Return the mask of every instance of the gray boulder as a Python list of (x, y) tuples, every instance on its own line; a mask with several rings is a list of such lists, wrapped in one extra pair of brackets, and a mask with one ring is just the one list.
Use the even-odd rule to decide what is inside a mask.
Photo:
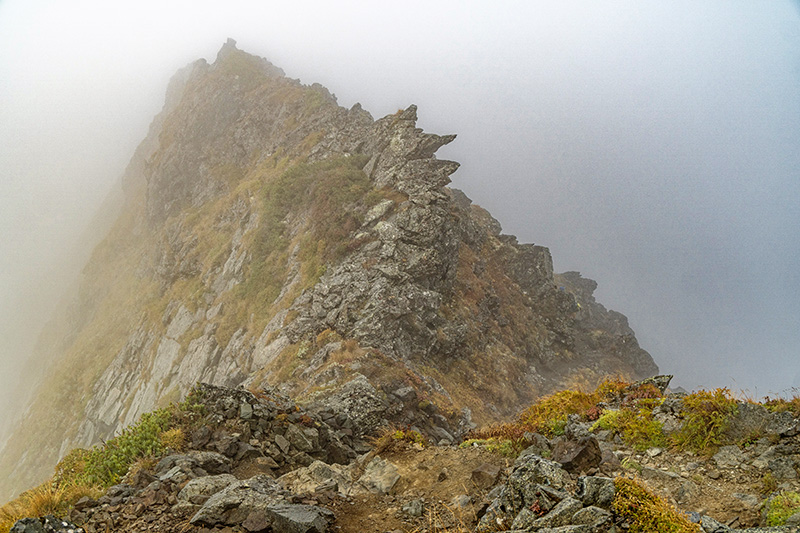
[(471, 478), (476, 487), (483, 490), (491, 488), (497, 481), (501, 470), (498, 466), (487, 463), (484, 463), (472, 471)]
[(359, 481), (368, 490), (376, 494), (388, 494), (394, 487), (397, 482), (401, 477), (396, 467), (391, 463), (379, 457), (374, 457), (367, 465)]
[(164, 457), (158, 463), (154, 471), (160, 478), (176, 467), (190, 477), (197, 477), (216, 474), (229, 473), (231, 469), (231, 460), (223, 455), (215, 452), (207, 451), (192, 451), (185, 454), (175, 454)]
[(595, 506), (605, 509), (609, 509), (616, 493), (614, 482), (611, 478), (595, 476), (580, 476), (577, 481), (577, 487), (576, 496), (580, 499), (584, 506)]
[(264, 509), (268, 506), (284, 502), (280, 495), (280, 488), (276, 481), (267, 475), (259, 475), (247, 480), (237, 481), (211, 496), (194, 516), (189, 520), (193, 524), (200, 524), (208, 526), (223, 525), (239, 525), (253, 512)]
[(546, 514), (542, 517), (535, 511), (528, 508), (523, 509), (517, 516), (512, 523), (512, 529), (527, 529), (536, 531), (545, 528), (550, 528), (571, 525), (572, 519), (575, 514), (583, 508), (581, 502), (571, 497), (567, 497), (561, 501)]
[(278, 482), (283, 486), (298, 494), (315, 492), (321, 487), (329, 487), (340, 492), (350, 493), (352, 484), (349, 471), (340, 465), (330, 465), (320, 461), (314, 461), (311, 465), (294, 470), (278, 478)]
[(604, 531), (613, 521), (613, 515), (607, 510), (593, 506), (589, 506), (581, 509), (574, 514), (571, 521), (575, 525), (585, 525), (590, 527), (596, 531)]
[[(286, 438), (294, 448), (302, 452), (312, 452), (316, 447), (314, 440), (316, 440), (316, 430), (308, 434), (297, 425), (291, 423), (286, 430), (285, 436)], [(310, 431), (313, 428), (309, 428)]]
[(206, 476), (193, 479), (186, 484), (177, 495), (177, 500), (200, 504), (205, 503), (209, 497), (237, 481), (237, 480), (232, 474), (221, 474), (213, 476)]
[(674, 375), (656, 375), (636, 382), (628, 386), (624, 392), (635, 391), (645, 385), (651, 385), (655, 387), (663, 394), (664, 394), (669, 385)]
[(259, 531), (268, 530), (292, 533), (324, 533), (332, 522), (334, 517), (331, 511), (316, 506), (291, 504), (285, 501), (283, 492), (275, 480), (265, 475), (259, 475), (249, 479), (233, 483), (210, 497), (191, 519), (189, 523), (211, 527), (223, 525), (233, 526), (240, 525), (249, 531)]
[(790, 457), (777, 457), (768, 461), (768, 469), (777, 479), (797, 479), (798, 476), (795, 467), (795, 461)]
[(719, 450), (712, 458), (719, 468), (734, 468), (745, 463), (745, 457), (737, 445), (729, 445), (727, 446), (722, 446)]
[(766, 426), (766, 432), (770, 434), (776, 434), (782, 437), (791, 437), (796, 435), (800, 432), (798, 420), (795, 420), (791, 412), (784, 411), (782, 412), (773, 413)]
[[(499, 495), (492, 501), (478, 525), (477, 532), (492, 531), (510, 527), (519, 513), (526, 509), (530, 511), (532, 506), (546, 512), (569, 495), (562, 490), (570, 483), (569, 474), (557, 463), (532, 454), (518, 457), (506, 483), (502, 488)], [(540, 516), (530, 517), (532, 521)]]
[(284, 533), (325, 533), (334, 519), (334, 514), (330, 510), (317, 506), (289, 504), (278, 504), (267, 507), (265, 514), (269, 517), (272, 530)]
[(358, 374), (354, 379), (347, 383), (330, 395), (325, 397), (323, 402), (325, 407), (343, 415), (351, 422), (354, 434), (361, 435), (370, 432), (379, 426), (384, 418), (388, 406), (365, 376)]
[(772, 416), (770, 412), (763, 406), (746, 402), (739, 404), (737, 414), (730, 420), (725, 436), (731, 442), (737, 442), (749, 439), (755, 436), (764, 434)]
[(38, 519), (34, 518), (24, 518), (17, 521), (10, 530), (10, 533), (44, 533), (44, 529), (42, 523)]
[(553, 458), (561, 464), (565, 470), (571, 473), (587, 473), (594, 469), (598, 468), (602, 460), (602, 452), (596, 439), (590, 436), (586, 436), (576, 440), (567, 440), (558, 442), (553, 450)]
[(52, 515), (48, 515), (41, 518), (24, 518), (16, 522), (9, 531), (9, 533), (83, 533), (84, 529), (79, 527), (72, 523), (56, 517)]

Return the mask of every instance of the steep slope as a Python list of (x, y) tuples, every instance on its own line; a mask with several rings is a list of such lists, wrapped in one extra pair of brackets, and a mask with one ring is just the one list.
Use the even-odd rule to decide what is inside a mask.
[(650, 356), (639, 347), (623, 316), (606, 310), (590, 296), (595, 284), (573, 272), (555, 277), (549, 250), (501, 234), (499, 223), (459, 191), (446, 187), (459, 164), (435, 158), (436, 150), (456, 137), (427, 134), (416, 128), (415, 106), (376, 121), (358, 105), (344, 110), (324, 87), (302, 85), (265, 60), (242, 52), (229, 39), (211, 65), (200, 59), (179, 72), (170, 83), (165, 105), (132, 159), (123, 180), (126, 198), (117, 221), (86, 266), (79, 297), (67, 318), (57, 321), (38, 357), (56, 361), (0, 460), (6, 495), (48, 475), (57, 459), (70, 448), (98, 443), (151, 408), (179, 398), (198, 380), (226, 386), (272, 384), (321, 409), (354, 409), (367, 425), (393, 419), (418, 421), (420, 416), (391, 409), (392, 398), (414, 396), (422, 413), (437, 415), (436, 428), (468, 426), (471, 413), (479, 422), (511, 415), (539, 395), (572, 383), (593, 383), (608, 373), (637, 379), (658, 371)]

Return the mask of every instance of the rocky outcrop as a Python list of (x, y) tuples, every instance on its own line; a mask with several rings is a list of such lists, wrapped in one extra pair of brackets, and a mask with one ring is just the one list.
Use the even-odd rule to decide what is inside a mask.
[[(201, 59), (176, 74), (168, 89), (166, 103), (134, 156), (123, 180), (127, 197), (119, 219), (87, 265), (76, 311), (48, 336), (63, 338), (59, 346), (47, 346), (47, 360), (57, 360), (51, 376), (79, 375), (73, 390), (50, 389), (35, 398), (22, 439), (14, 438), (0, 459), (7, 494), (45, 476), (59, 457), (73, 447), (99, 443), (152, 408), (181, 398), (198, 380), (219, 386), (278, 387), (334, 420), (342, 414), (342, 428), (356, 438), (388, 422), (415, 427), (436, 442), (452, 442), (473, 423), (510, 416), (539, 396), (574, 380), (593, 382), (610, 373), (642, 378), (657, 370), (650, 356), (639, 347), (625, 318), (593, 301), (594, 283), (574, 273), (555, 275), (549, 250), (501, 233), (500, 224), (458, 190), (447, 187), (459, 163), (438, 159), (434, 153), (456, 136), (429, 134), (416, 127), (415, 105), (375, 121), (360, 105), (342, 109), (324, 86), (304, 86), (267, 61), (243, 52), (228, 40), (212, 65)], [(292, 432), (294, 449), (306, 454), (305, 433)], [(35, 459), (26, 450), (39, 449)]]
[[(590, 421), (574, 416), (569, 419), (563, 435), (550, 438), (537, 433), (524, 434), (523, 441), (529, 444), (514, 460), (480, 451), (478, 444), (455, 446), (426, 446), (386, 437), (374, 447), (352, 436), (352, 432), (297, 405), (274, 388), (257, 391), (201, 385), (191, 395), (191, 412), (202, 413), (187, 435), (187, 450), (168, 451), (150, 466), (136, 468), (96, 500), (86, 497), (76, 502), (64, 520), (52, 517), (20, 519), (11, 531), (31, 533), (45, 531), (175, 531), (190, 526), (200, 530), (331, 532), (382, 531), (419, 528), (491, 531), (601, 533), (631, 530), (631, 518), (617, 499), (621, 484), (633, 479), (660, 499), (663, 511), (673, 505), (703, 533), (760, 533), (797, 531), (798, 512), (781, 527), (757, 527), (767, 520), (762, 510), (782, 494), (797, 494), (800, 484), (796, 471), (800, 466), (799, 421), (790, 411), (738, 414), (736, 419), (756, 421), (762, 437), (720, 447), (712, 457), (658, 448), (639, 450), (627, 446), (613, 433), (592, 428)], [(559, 452), (573, 447), (601, 450), (600, 461), (576, 461), (576, 454)], [(680, 426), (683, 394), (672, 394), (663, 400)], [(630, 402), (642, 387), (634, 385), (622, 391), (619, 402)], [(666, 377), (648, 381), (666, 384)], [(775, 485), (767, 488), (765, 480), (773, 480)]]

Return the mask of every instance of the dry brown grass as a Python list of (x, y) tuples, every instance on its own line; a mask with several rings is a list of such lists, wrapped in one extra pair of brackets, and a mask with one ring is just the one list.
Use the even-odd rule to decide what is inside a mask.
[(179, 452), (183, 451), (186, 447), (187, 443), (186, 440), (186, 436), (182, 428), (176, 427), (164, 431), (159, 435), (159, 439), (166, 448)]
[(8, 533), (17, 520), (28, 517), (40, 517), (48, 514), (59, 515), (64, 514), (73, 503), (85, 496), (95, 498), (99, 497), (102, 491), (96, 487), (83, 485), (59, 486), (52, 481), (48, 481), (37, 487), (25, 492), (14, 500), (0, 507), (0, 533)]

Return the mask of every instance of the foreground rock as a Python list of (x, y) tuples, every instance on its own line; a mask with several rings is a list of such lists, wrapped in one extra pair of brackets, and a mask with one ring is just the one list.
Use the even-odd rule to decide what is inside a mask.
[(39, 519), (35, 518), (27, 518), (17, 521), (11, 529), (9, 533), (84, 533), (83, 529), (65, 520), (56, 517), (52, 515), (48, 515)]
[(284, 531), (288, 533), (325, 533), (334, 517), (332, 512), (321, 507), (288, 503), (286, 497), (290, 495), (282, 491), (275, 480), (265, 475), (261, 475), (242, 481), (237, 481), (211, 496), (191, 519), (189, 523), (209, 526), (226, 525), (240, 525), (249, 531)]
[[(800, 437), (791, 430), (798, 422), (786, 414), (764, 413), (753, 408), (746, 416), (765, 431), (759, 438), (722, 446), (709, 457), (662, 448), (639, 450), (626, 446), (616, 434), (589, 431), (592, 423), (569, 417), (562, 436), (548, 438), (538, 433), (524, 435), (530, 445), (513, 462), (479, 447), (427, 446), (395, 439), (392, 432), (376, 450), (337, 423), (336, 418), (305, 410), (272, 388), (256, 392), (201, 384), (193, 397), (204, 417), (187, 436), (188, 449), (166, 455), (153, 464), (130, 474), (96, 500), (83, 497), (62, 521), (54, 517), (28, 518), (15, 524), (15, 533), (50, 531), (118, 532), (177, 531), (190, 526), (198, 532), (225, 531), (316, 533), (413, 530), (434, 527), (459, 531), (473, 528), (479, 533), (503, 530), (555, 533), (626, 532), (626, 521), (614, 505), (619, 478), (634, 478), (667, 503), (678, 507), (705, 533), (756, 533), (797, 531), (800, 513), (781, 528), (755, 528), (766, 521), (762, 510), (781, 492), (800, 492)], [(659, 412), (680, 425), (681, 395), (666, 397)]]

